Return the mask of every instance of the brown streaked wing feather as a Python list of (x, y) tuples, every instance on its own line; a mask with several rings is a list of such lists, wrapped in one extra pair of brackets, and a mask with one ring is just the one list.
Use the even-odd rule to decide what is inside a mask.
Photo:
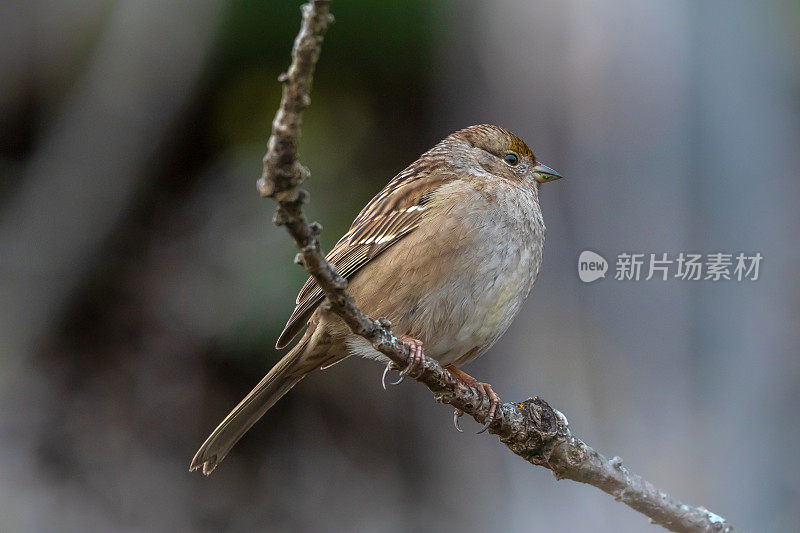
[[(439, 173), (429, 174), (439, 166), (420, 168), (421, 159), (398, 175), (377, 195), (368, 203), (355, 220), (349, 231), (341, 238), (326, 257), (343, 277), (350, 278), (373, 259), (415, 229), (419, 224), (431, 195), (435, 190), (455, 177), (451, 174)], [(324, 293), (313, 278), (309, 278), (299, 293), (296, 306), (276, 344), (279, 349), (285, 347), (305, 325), (322, 300)], [(419, 179), (423, 175), (427, 175), (427, 179)]]

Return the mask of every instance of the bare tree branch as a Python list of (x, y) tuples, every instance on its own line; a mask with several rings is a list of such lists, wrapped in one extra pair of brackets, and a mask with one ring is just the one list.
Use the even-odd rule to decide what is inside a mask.
[[(262, 196), (273, 198), (278, 204), (275, 216), (276, 224), (285, 226), (300, 250), (299, 260), (324, 291), (327, 305), (346, 322), (353, 332), (365, 338), (399, 368), (405, 368), (409, 360), (409, 348), (394, 336), (387, 320), (373, 320), (361, 311), (347, 291), (347, 283), (326, 260), (316, 239), (322, 227), (316, 223), (308, 224), (301, 207), (309, 198), (308, 192), (297, 188), (309, 172), (297, 162), (297, 147), (301, 130), (301, 114), (310, 103), (310, 89), (324, 34), (333, 19), (329, 12), (331, 0), (314, 0), (302, 6), (302, 25), (294, 44), (290, 69), (278, 79), (284, 84), (280, 106), (274, 119), (262, 176), (257, 183)], [(550, 469), (557, 479), (569, 479), (593, 485), (650, 518), (652, 522), (676, 532), (733, 532), (734, 528), (726, 520), (702, 507), (687, 506), (624, 467), (619, 457), (608, 459), (571, 433), (566, 418), (541, 399), (533, 398), (520, 403), (502, 403), (489, 430), (515, 453), (531, 463)], [(457, 381), (433, 359), (426, 357), (415, 378), (431, 390), (438, 401), (462, 410), (481, 423), (488, 414), (489, 402), (477, 390)]]

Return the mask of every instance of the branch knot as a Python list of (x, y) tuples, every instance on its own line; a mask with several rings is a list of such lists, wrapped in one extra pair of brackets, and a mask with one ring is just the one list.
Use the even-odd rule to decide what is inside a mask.
[(512, 420), (512, 426), (517, 430), (501, 436), (501, 440), (515, 452), (534, 464), (548, 466), (553, 450), (558, 442), (562, 441), (564, 436), (559, 423), (560, 419), (554, 410), (544, 400), (537, 398), (530, 398), (520, 403), (512, 404), (516, 408), (516, 420)]

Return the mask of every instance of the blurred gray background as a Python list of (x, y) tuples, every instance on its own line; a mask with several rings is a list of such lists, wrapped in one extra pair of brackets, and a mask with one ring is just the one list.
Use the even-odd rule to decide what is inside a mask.
[[(188, 471), (189, 458), (214, 426), (281, 356), (272, 347), (304, 278), (287, 235), (270, 224), (272, 205), (258, 197), (254, 186), (280, 89), (275, 77), (286, 67), (299, 20), (298, 2), (238, 0), (224, 2), (71, 0), (0, 3), (0, 531), (638, 531), (653, 530), (646, 519), (592, 487), (554, 479), (547, 470), (530, 467), (489, 436), (454, 432), (449, 409), (436, 404), (424, 387), (410, 383), (383, 392), (375, 363), (350, 360), (301, 383), (246, 436), (209, 480)], [(336, 0), (300, 148), (302, 160), (312, 169), (310, 216), (324, 223), (323, 244), (328, 250), (362, 206), (388, 179), (449, 132), (474, 123), (497, 122), (524, 137), (541, 159), (568, 177), (541, 191), (548, 238), (543, 272), (529, 302), (509, 332), (489, 354), (466, 368), (511, 401), (538, 394), (566, 413), (576, 434), (681, 499), (711, 509), (749, 531), (789, 531), (800, 523), (800, 415), (800, 298), (798, 237), (800, 185), (800, 1), (468, 1), (391, 3)], [(576, 275), (577, 256), (588, 248), (613, 261), (618, 252), (762, 252), (759, 281), (614, 281), (612, 269), (604, 280), (584, 285)]]

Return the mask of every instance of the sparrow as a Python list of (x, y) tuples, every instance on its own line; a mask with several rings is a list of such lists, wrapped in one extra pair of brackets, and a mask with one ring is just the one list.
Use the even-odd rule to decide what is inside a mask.
[[(459, 368), (487, 351), (507, 330), (536, 281), (541, 267), (545, 230), (539, 199), (540, 184), (562, 178), (555, 170), (539, 162), (525, 142), (502, 126), (474, 125), (451, 134), (394, 177), (360, 212), (347, 232), (326, 257), (347, 280), (356, 304), (369, 316), (387, 318), (399, 339), (411, 348), (412, 360), (399, 377), (411, 374), (424, 355), (436, 359), (455, 379), (475, 388), (490, 400), (490, 410), (484, 430), (490, 425), (500, 399), (489, 384), (480, 382)], [(365, 339), (352, 333), (343, 320), (322, 305), (324, 293), (311, 277), (299, 292), (294, 310), (275, 346), (284, 349), (305, 327), (305, 334), (215, 429), (194, 456), (189, 470), (201, 469), (209, 475), (250, 427), (273, 405), (311, 371), (327, 368), (351, 356), (378, 360), (391, 368), (391, 362)]]

